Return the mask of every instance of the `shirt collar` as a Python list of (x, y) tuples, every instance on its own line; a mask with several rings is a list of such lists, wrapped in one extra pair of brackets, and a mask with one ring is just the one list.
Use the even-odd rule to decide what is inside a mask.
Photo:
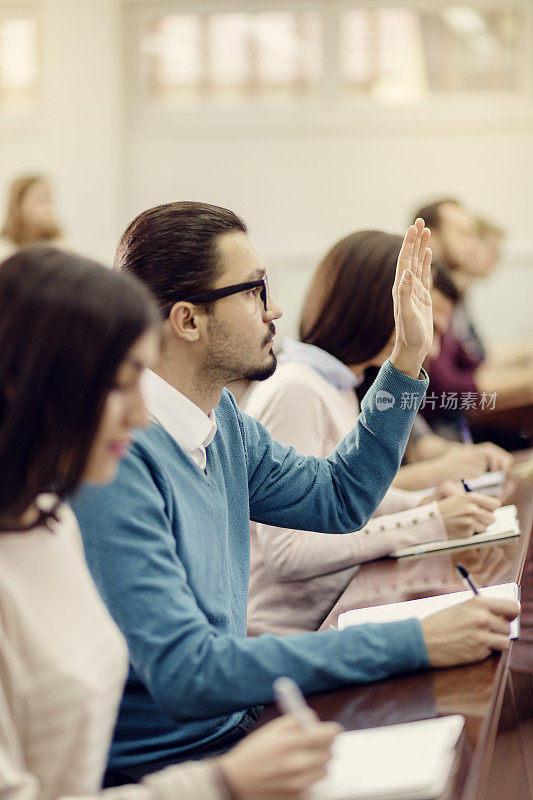
[(327, 381), (340, 391), (347, 391), (352, 390), (361, 384), (363, 380), (363, 376), (357, 376), (344, 364), (338, 359), (317, 346), (307, 344), (291, 338), (284, 338), (283, 349), (278, 358), (280, 363), (289, 362), (303, 363), (311, 367)]
[(192, 458), (196, 452), (204, 450), (212, 442), (217, 430), (216, 420), (214, 409), (207, 415), (195, 404), (178, 390), (154, 372), (146, 369), (142, 378), (142, 387), (147, 408), (150, 414), (174, 439), (181, 448)]

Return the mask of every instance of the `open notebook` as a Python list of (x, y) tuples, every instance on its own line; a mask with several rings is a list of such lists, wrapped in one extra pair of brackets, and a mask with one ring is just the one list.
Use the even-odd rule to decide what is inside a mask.
[(335, 742), (327, 776), (313, 787), (308, 796), (309, 800), (427, 800), (438, 797), (446, 787), (455, 756), (455, 747), (464, 726), (464, 717), (457, 715), (344, 733), (338, 736)]
[(499, 507), (494, 513), (495, 521), (484, 532), (475, 534), (467, 538), (446, 539), (433, 542), (428, 542), (412, 545), (395, 550), (390, 555), (394, 557), (401, 557), (417, 555), (438, 551), (461, 548), (472, 547), (488, 542), (492, 542), (512, 538), (520, 534), (520, 528), (516, 506), (512, 505)]
[[(339, 615), (338, 626), (340, 630), (352, 625), (389, 622), (413, 618), (422, 619), (432, 614), (472, 598), (474, 594), (469, 590), (424, 598), (395, 603), (350, 610)], [(482, 596), (511, 600), (519, 603), (520, 591), (516, 583), (506, 583), (482, 588), (480, 592)], [(514, 620), (511, 625), (511, 631), (510, 638), (518, 638), (518, 620)]]

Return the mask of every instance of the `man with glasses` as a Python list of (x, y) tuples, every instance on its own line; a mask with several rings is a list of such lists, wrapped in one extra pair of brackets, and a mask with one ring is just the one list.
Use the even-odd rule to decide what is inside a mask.
[[(416, 412), (428, 383), (421, 366), (432, 340), (429, 233), (420, 220), (408, 230), (400, 255), (394, 290), (396, 341), (392, 355), (363, 402), (357, 426), (327, 459), (305, 458), (273, 441), (261, 424), (241, 413), (224, 384), (237, 379), (265, 379), (275, 370), (274, 321), (282, 312), (269, 295), (264, 269), (249, 240), (244, 222), (229, 210), (198, 203), (172, 203), (140, 214), (123, 233), (116, 256), (116, 268), (132, 271), (152, 288), (164, 315), (162, 353), (155, 370), (146, 376), (146, 400), (154, 423), (138, 433), (113, 485), (103, 488), (88, 487), (72, 502), (81, 526), (89, 565), (105, 602), (128, 641), (131, 667), (113, 741), (106, 785), (126, 783), (171, 763), (224, 751), (250, 728), (257, 716), (256, 705), (272, 701), (272, 682), (281, 675), (292, 676), (307, 693), (383, 678), (394, 673), (477, 660), (508, 646), (506, 619), (517, 614), (514, 605), (480, 598), (424, 620), (284, 637), (246, 638), (246, 608), (249, 574), (249, 519), (285, 527), (341, 533), (361, 528), (378, 505), (396, 473)], [(400, 399), (407, 391), (411, 399), (407, 409)]]

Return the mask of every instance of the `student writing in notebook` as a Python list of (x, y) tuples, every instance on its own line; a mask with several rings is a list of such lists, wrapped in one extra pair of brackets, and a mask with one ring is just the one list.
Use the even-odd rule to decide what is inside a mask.
[[(392, 352), (364, 403), (356, 426), (328, 459), (301, 456), (273, 440), (261, 424), (241, 412), (224, 384), (239, 378), (265, 378), (274, 371), (273, 338), (281, 310), (269, 295), (265, 270), (248, 237), (245, 223), (230, 210), (201, 203), (177, 202), (142, 212), (127, 228), (118, 247), (115, 266), (141, 277), (152, 289), (165, 316), (161, 357), (146, 382), (152, 425), (138, 433), (111, 486), (84, 489), (75, 500), (89, 565), (106, 604), (128, 640), (131, 667), (111, 750), (108, 784), (136, 779), (167, 764), (220, 752), (242, 737), (258, 715), (257, 705), (271, 701), (273, 680), (283, 674), (293, 678), (306, 693), (375, 680), (396, 673), (475, 660), (508, 646), (506, 617), (516, 615), (516, 606), (480, 599), (421, 622), (414, 620), (344, 632), (328, 631), (292, 637), (246, 637), (246, 610), (249, 576), (249, 520), (342, 533), (363, 526), (396, 474), (416, 410), (428, 383), (421, 368), (432, 339), (431, 299), (429, 294), (430, 254), (422, 219), (408, 229), (399, 259), (394, 290), (396, 339)], [(412, 410), (400, 407), (404, 391), (414, 398)]]
[[(111, 481), (131, 439), (132, 429), (148, 421), (139, 386), (142, 370), (158, 356), (160, 316), (149, 294), (140, 283), (79, 257), (48, 247), (24, 250), (7, 260), (0, 271), (0, 432), (0, 544), (0, 795), (11, 800), (54, 800), (63, 796), (97, 797), (127, 666), (127, 653), (124, 640), (99, 597), (86, 566), (78, 526), (65, 498), (76, 490), (80, 479), (100, 484)], [(210, 761), (185, 764), (150, 776), (139, 786), (127, 786), (106, 796), (115, 800), (249, 800), (285, 797), (295, 800), (324, 773), (330, 747), (339, 725), (318, 723), (314, 716), (304, 732), (293, 717), (269, 724), (224, 756)]]

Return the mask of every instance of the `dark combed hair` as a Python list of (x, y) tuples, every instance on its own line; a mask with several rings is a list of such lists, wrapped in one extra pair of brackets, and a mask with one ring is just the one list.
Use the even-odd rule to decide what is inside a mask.
[(417, 218), (421, 218), (424, 220), (425, 226), (431, 229), (438, 230), (441, 224), (440, 211), (443, 205), (449, 204), (457, 206), (461, 206), (460, 201), (455, 198), (450, 197), (437, 200), (427, 204), (418, 209), (412, 218), (413, 224)]
[(461, 296), (460, 292), (458, 288), (450, 274), (449, 270), (444, 267), (440, 262), (435, 262), (432, 266), (431, 274), (432, 276), (432, 287), (451, 301), (454, 305), (458, 303)]
[(107, 395), (119, 366), (127, 351), (143, 332), (160, 321), (160, 315), (147, 289), (130, 276), (124, 276), (85, 258), (48, 246), (32, 246), (21, 250), (3, 263), (0, 269), (0, 494), (0, 519), (17, 520), (41, 492), (52, 490), (62, 499), (74, 491), (82, 477)]
[(334, 356), (347, 365), (361, 363), (374, 357), (385, 347), (394, 330), (394, 318), (392, 292), (397, 260), (402, 243), (402, 236), (370, 230), (353, 233), (338, 242), (325, 256), (315, 272), (305, 300), (300, 323), (300, 337), (303, 342), (315, 345)]
[(247, 233), (247, 226), (236, 214), (225, 208), (198, 202), (174, 202), (155, 207), (141, 213), (131, 222), (121, 237), (115, 256), (114, 267), (119, 270), (129, 271), (142, 280), (148, 285), (157, 299), (163, 314), (167, 315), (174, 303), (202, 293), (210, 288), (220, 271), (217, 243), (218, 236), (233, 231)]

